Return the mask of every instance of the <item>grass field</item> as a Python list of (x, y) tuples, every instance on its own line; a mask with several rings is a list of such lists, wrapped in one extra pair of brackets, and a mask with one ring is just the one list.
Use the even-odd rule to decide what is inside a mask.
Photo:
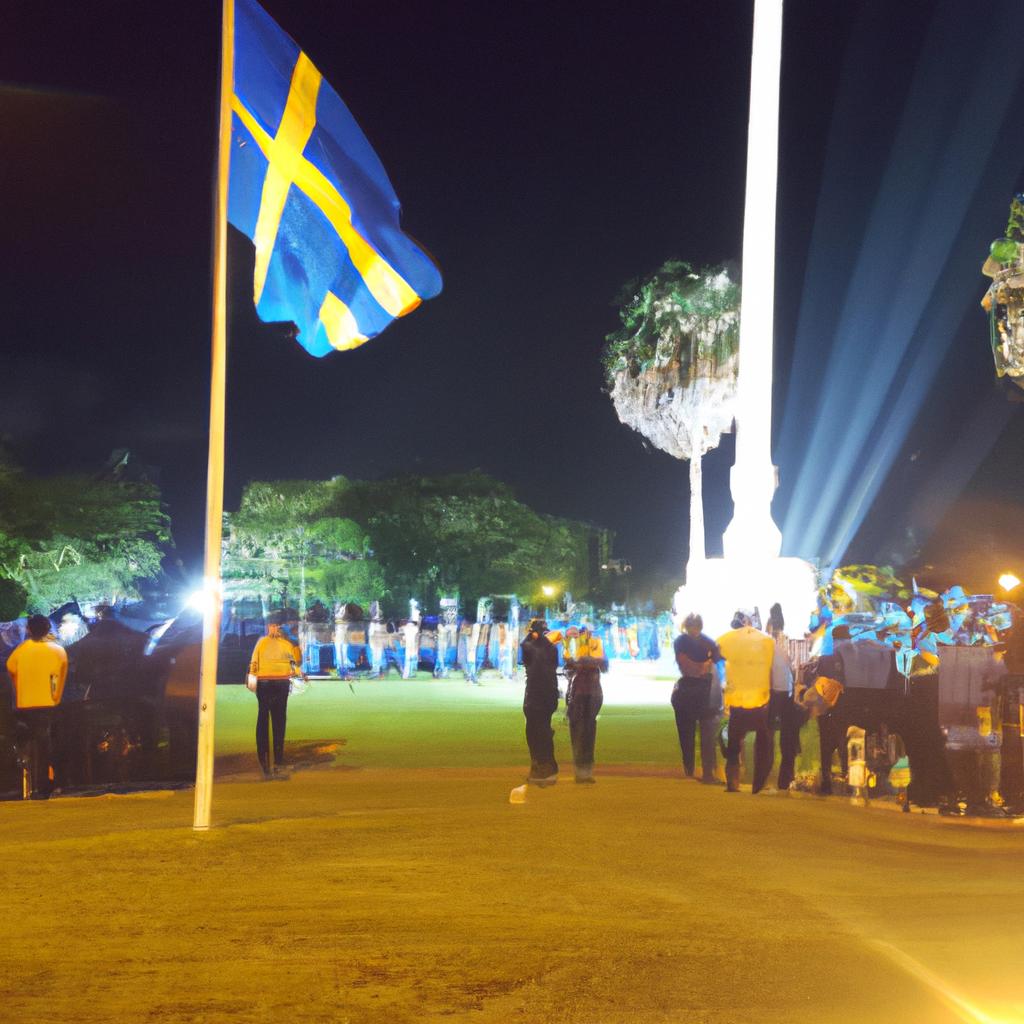
[[(416, 680), (355, 681), (351, 685), (335, 680), (314, 682), (308, 692), (289, 701), (288, 738), (294, 744), (325, 740), (345, 740), (335, 759), (340, 766), (366, 768), (522, 766), (528, 768), (521, 708), (523, 684), (486, 676), (479, 687), (454, 678), (438, 682), (423, 674)], [(599, 720), (596, 759), (603, 765), (643, 765), (675, 771), (681, 760), (672, 710), (668, 702), (673, 678), (638, 681), (645, 704), (606, 702)], [(256, 769), (254, 746), (255, 697), (241, 686), (223, 686), (218, 689), (217, 748), (222, 770)], [(556, 734), (556, 752), (563, 766), (571, 771), (571, 753), (563, 702), (552, 721)], [(817, 742), (813, 724), (806, 730), (807, 740), (797, 770), (813, 771), (817, 766)], [(628, 694), (629, 681), (618, 690)], [(664, 699), (654, 703), (660, 691)]]
[[(1017, 967), (1024, 930), (1017, 907), (1023, 835), (1014, 831), (986, 831), (808, 797), (732, 795), (679, 778), (674, 727), (668, 705), (609, 706), (598, 727), (598, 785), (584, 788), (565, 780), (515, 806), (507, 798), (526, 770), (518, 687), (488, 679), (483, 687), (425, 681), (318, 685), (289, 704), (289, 750), (301, 765), (287, 782), (259, 782), (251, 743), (256, 700), (240, 686), (218, 692), (218, 775), (211, 832), (193, 834), (189, 790), (0, 805), (0, 1017), (10, 1022), (275, 1022), (297, 1018), (345, 1024), (457, 1021), (538, 1024), (892, 1022), (1024, 1022)], [(559, 724), (558, 753), (568, 768), (568, 736)]]

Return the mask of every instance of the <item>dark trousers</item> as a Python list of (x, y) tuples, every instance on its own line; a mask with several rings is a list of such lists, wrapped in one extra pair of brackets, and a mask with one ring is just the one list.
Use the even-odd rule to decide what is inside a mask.
[(286, 723), (286, 713), (289, 690), (289, 680), (258, 680), (256, 693), (259, 708), (256, 725), (256, 744), (259, 761), (264, 771), (269, 771), (269, 738), (271, 722), (273, 729), (273, 740), (274, 762), (277, 766), (284, 763), (284, 742)]
[(774, 741), (769, 722), (769, 704), (754, 708), (746, 708), (734, 707), (730, 709), (728, 728), (728, 741), (726, 753), (727, 769), (738, 770), (743, 742), (748, 732), (755, 731), (754, 772), (752, 789), (755, 794), (762, 789), (771, 771), (774, 759)]
[(53, 783), (50, 777), (50, 769), (53, 762), (53, 745), (52, 734), (55, 718), (55, 708), (29, 708), (16, 711), (21, 756), (30, 771), (32, 794), (42, 796), (47, 795), (53, 790)]
[(542, 777), (556, 774), (559, 770), (554, 751), (554, 731), (551, 727), (551, 716), (557, 708), (557, 698), (552, 702), (524, 703), (523, 710), (526, 721), (526, 738), (531, 760), (531, 775)]
[(574, 762), (577, 768), (589, 768), (593, 766), (596, 735), (596, 720), (603, 703), (603, 692), (599, 684), (595, 687), (581, 692), (574, 689), (567, 703), (567, 711)]
[(718, 722), (718, 713), (709, 712), (710, 677), (699, 678), (681, 677), (673, 690), (671, 701), (673, 707), (685, 774), (692, 777), (695, 773), (695, 732), (699, 725), (702, 771), (702, 776), (705, 781), (713, 780), (716, 767), (716, 738)]
[(779, 790), (787, 790), (794, 779), (796, 757), (801, 753), (800, 734), (801, 727), (807, 719), (807, 712), (795, 703), (791, 695), (783, 691), (772, 691), (769, 703), (769, 719), (772, 729), (779, 729), (780, 753), (780, 763), (777, 782)]
[(869, 733), (878, 732), (883, 724), (902, 737), (912, 770), (911, 799), (922, 806), (935, 804), (949, 788), (950, 779), (943, 750), (943, 739), (938, 727), (937, 697), (931, 707), (911, 705), (903, 696), (893, 691), (851, 688), (845, 690), (829, 713), (818, 718), (821, 772), (819, 792), (826, 795), (832, 792), (831, 767), (834, 755), (838, 753), (841, 771), (845, 774), (848, 768), (848, 748), (847, 731), (850, 726), (857, 726)]

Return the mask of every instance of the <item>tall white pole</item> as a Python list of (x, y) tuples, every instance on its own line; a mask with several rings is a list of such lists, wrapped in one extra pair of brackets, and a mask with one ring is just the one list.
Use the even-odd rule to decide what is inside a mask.
[(724, 552), (727, 559), (761, 559), (777, 557), (781, 549), (781, 534), (771, 517), (771, 501), (777, 485), (776, 472), (771, 460), (773, 341), (779, 102), (783, 9), (783, 0), (755, 0), (754, 13), (742, 267), (742, 301), (740, 325), (736, 455), (730, 481), (735, 513), (724, 535)]
[(230, 104), (233, 87), (234, 0), (223, 0), (219, 122), (213, 252), (212, 355), (204, 571), (204, 612), (200, 678), (197, 758), (193, 829), (206, 830), (210, 825), (214, 760), (214, 735), (217, 669), (221, 614), (221, 559), (225, 434), (226, 352), (226, 265), (227, 211), (231, 116)]

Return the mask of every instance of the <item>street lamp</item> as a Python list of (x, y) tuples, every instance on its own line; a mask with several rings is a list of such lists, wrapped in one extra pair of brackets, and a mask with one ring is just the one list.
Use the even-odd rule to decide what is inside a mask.
[(998, 582), (1002, 589), (1008, 594), (1021, 584), (1021, 580), (1012, 573), (1006, 572), (999, 577)]
[(549, 598), (553, 597), (557, 593), (557, 589), (554, 585), (548, 584), (543, 584), (541, 588), (543, 596)]

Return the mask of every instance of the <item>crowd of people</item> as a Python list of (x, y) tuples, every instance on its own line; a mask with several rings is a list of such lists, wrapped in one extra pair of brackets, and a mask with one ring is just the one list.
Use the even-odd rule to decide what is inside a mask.
[[(1018, 719), (1024, 658), (1014, 654), (1012, 632), (1000, 645), (940, 646), (944, 676), (903, 674), (898, 670), (895, 651), (874, 635), (853, 636), (848, 622), (821, 623), (812, 650), (810, 640), (794, 643), (787, 637), (781, 607), (774, 605), (763, 630), (757, 612), (735, 611), (729, 630), (715, 640), (705, 634), (700, 614), (687, 614), (673, 646), (679, 675), (671, 694), (684, 776), (708, 785), (723, 785), (717, 758), (723, 753), (725, 792), (739, 792), (745, 739), (753, 732), (752, 793), (769, 790), (778, 739), (779, 764), (774, 788), (782, 792), (794, 786), (804, 724), (816, 720), (820, 758), (815, 788), (824, 796), (832, 792), (834, 758), (855, 789), (896, 792), (909, 808), (909, 784), (916, 802), (956, 813), (1004, 813), (1024, 804), (1024, 764)], [(521, 648), (527, 681), (523, 706), (531, 765), (527, 783), (547, 787), (559, 778), (550, 719), (558, 707), (558, 646), (565, 648), (566, 703), (577, 782), (592, 782), (597, 710), (601, 707), (600, 672), (608, 667), (584, 626), (573, 638), (534, 618)], [(861, 782), (848, 763), (849, 750), (855, 750), (863, 768)], [(794, 649), (807, 654), (796, 661)]]
[[(756, 610), (735, 612), (729, 630), (714, 639), (706, 634), (700, 614), (687, 614), (672, 645), (678, 678), (670, 694), (684, 776), (734, 792), (739, 789), (745, 740), (753, 732), (752, 789), (755, 794), (769, 788), (777, 748), (780, 760), (774, 786), (781, 791), (793, 786), (804, 724), (815, 718), (820, 746), (818, 792), (830, 793), (834, 756), (845, 774), (850, 736), (858, 732), (888, 746), (881, 791), (898, 762), (913, 768), (914, 803), (934, 804), (948, 798), (984, 811), (1000, 788), (1024, 808), (1024, 773), (1018, 725), (1024, 658), (1010, 628), (998, 634), (999, 642), (958, 643), (940, 598), (923, 608), (920, 631), (911, 638), (917, 673), (899, 668), (900, 645), (889, 643), (883, 626), (820, 613), (816, 640), (787, 638), (781, 607), (773, 606), (763, 630)], [(36, 799), (50, 795), (57, 774), (68, 775), (89, 716), (75, 713), (109, 692), (119, 676), (132, 675), (146, 637), (114, 621), (112, 609), (102, 608), (87, 633), (65, 649), (47, 616), (33, 616), (7, 660), (19, 737)], [(604, 700), (601, 675), (610, 667), (603, 638), (591, 625), (566, 625), (533, 618), (518, 651), (526, 673), (523, 705), (530, 762), (529, 785), (550, 786), (560, 778), (551, 719), (564, 695), (576, 783), (593, 784), (598, 719)], [(255, 747), (264, 778), (286, 779), (285, 734), (289, 694), (305, 684), (302, 647), (282, 613), (271, 617), (248, 662), (247, 684), (256, 696)], [(191, 648), (187, 629), (164, 661), (191, 677), (199, 667), (184, 656)], [(140, 733), (139, 750), (152, 746), (154, 713), (135, 710), (132, 727)], [(160, 675), (165, 706), (177, 683)], [(184, 688), (180, 704), (194, 705), (194, 689)], [(924, 642), (936, 636), (934, 658)], [(941, 661), (942, 673), (926, 674)], [(162, 724), (173, 723), (165, 708)], [(965, 613), (960, 629), (973, 620)]]
[[(753, 792), (763, 789), (773, 766), (773, 725), (781, 726), (783, 756), (777, 784), (785, 789), (792, 781), (801, 725), (793, 703), (794, 674), (782, 628), (781, 611), (775, 611), (773, 635), (755, 629), (748, 614), (737, 611), (730, 630), (716, 641), (704, 634), (702, 616), (690, 613), (673, 647), (680, 676), (671, 694), (685, 776), (696, 777), (696, 735), (700, 735), (701, 783), (718, 785), (717, 760), (719, 725), (724, 711), (728, 716), (725, 751), (727, 792), (739, 791), (741, 749), (748, 733), (755, 733)], [(542, 787), (558, 781), (559, 768), (555, 757), (551, 719), (559, 704), (558, 645), (564, 646), (565, 700), (577, 783), (592, 783), (597, 716), (603, 701), (600, 675), (609, 668), (601, 642), (586, 625), (565, 631), (549, 630), (544, 619), (534, 619), (521, 648), (526, 677), (523, 707), (531, 766), (527, 782)]]

